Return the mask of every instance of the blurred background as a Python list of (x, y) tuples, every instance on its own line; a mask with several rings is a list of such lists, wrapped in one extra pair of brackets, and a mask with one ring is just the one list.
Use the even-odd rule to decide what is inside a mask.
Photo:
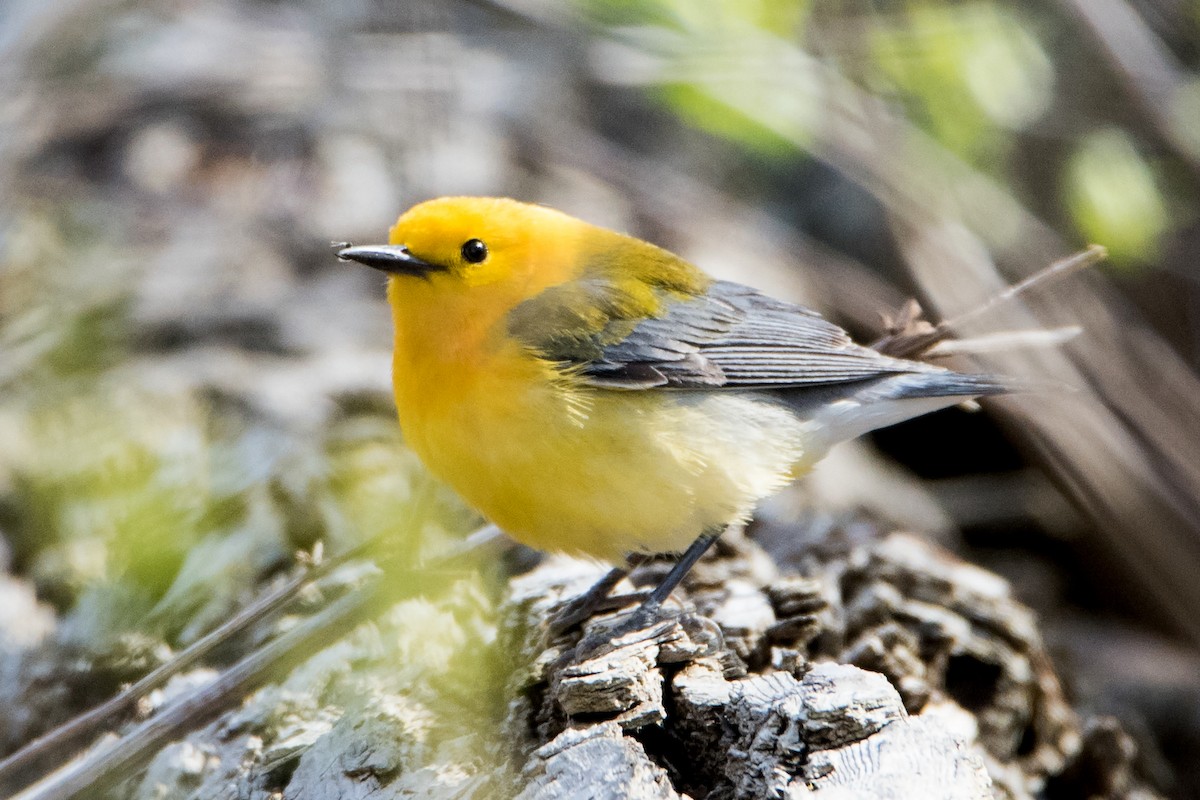
[[(1074, 387), (996, 402), (977, 415), (952, 410), (896, 427), (833, 457), (810, 482), (764, 508), (756, 535), (785, 561), (828, 524), (853, 516), (919, 531), (1007, 578), (1039, 615), (1061, 672), (1080, 706), (1119, 716), (1144, 747), (1145, 768), (1172, 797), (1200, 797), (1200, 276), (1200, 5), (1186, 0), (1099, 0), (809, 3), (802, 0), (402, 0), (398, 2), (9, 0), (0, 5), (0, 563), (8, 570), (0, 594), (0, 752), (5, 752), (163, 660), (283, 575), (318, 541), (337, 550), (384, 530), (410, 537), (414, 549), (461, 535), (477, 520), (423, 476), (395, 427), (389, 400), (390, 327), (379, 275), (335, 261), (331, 241), (380, 242), (400, 211), (429, 196), (485, 193), (544, 203), (673, 249), (709, 271), (818, 308), (868, 342), (885, 332), (885, 315), (915, 296), (935, 320), (952, 317), (1090, 242), (1108, 247), (1109, 261), (973, 321), (969, 333), (1080, 325), (1084, 329), (1067, 347), (1000, 353), (977, 365)], [(88, 676), (62, 677), (82, 652)]]

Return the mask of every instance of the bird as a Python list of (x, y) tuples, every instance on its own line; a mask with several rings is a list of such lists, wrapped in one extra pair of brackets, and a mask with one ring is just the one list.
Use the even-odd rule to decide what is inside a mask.
[(757, 504), (810, 470), (833, 445), (876, 429), (975, 398), (1013, 391), (1013, 382), (1002, 376), (963, 373), (925, 362), (893, 357), (854, 342), (847, 332), (809, 308), (769, 296), (751, 287), (715, 278), (666, 249), (543, 206), (500, 197), (442, 197), (417, 204), (399, 216), (384, 245), (339, 245), (337, 256), (384, 272), (394, 329), (393, 384), (396, 411), (405, 441), (430, 471), (513, 539), (540, 550), (586, 556), (615, 566), (564, 618), (572, 624), (589, 614), (636, 561), (651, 554), (683, 554), (631, 617), (634, 626), (654, 622), (675, 585), (728, 527), (746, 522)]

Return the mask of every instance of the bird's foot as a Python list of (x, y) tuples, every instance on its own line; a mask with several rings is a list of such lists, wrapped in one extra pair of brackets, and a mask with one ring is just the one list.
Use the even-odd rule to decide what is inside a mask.
[(550, 617), (547, 624), (551, 636), (556, 638), (569, 632), (599, 613), (616, 610), (631, 605), (635, 602), (645, 599), (649, 592), (645, 590), (615, 595), (593, 591), (600, 586), (597, 584), (584, 594), (577, 597), (557, 609)]
[(719, 627), (711, 620), (693, 613), (674, 608), (666, 609), (660, 604), (645, 601), (631, 613), (615, 619), (612, 624), (597, 624), (588, 631), (574, 651), (573, 659), (576, 663), (601, 656), (619, 648), (651, 642), (661, 645), (672, 642), (686, 650), (700, 653), (713, 654), (724, 648), (724, 637)]

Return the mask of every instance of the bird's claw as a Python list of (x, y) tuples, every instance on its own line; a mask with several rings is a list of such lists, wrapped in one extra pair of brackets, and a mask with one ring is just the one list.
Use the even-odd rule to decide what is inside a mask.
[(664, 611), (662, 606), (643, 603), (630, 614), (610, 625), (597, 625), (588, 631), (575, 649), (572, 659), (577, 663), (601, 656), (614, 650), (646, 642), (664, 643), (673, 639), (686, 641), (685, 649), (715, 654), (724, 648), (724, 637), (718, 625), (712, 620), (688, 611), (678, 610)]
[(616, 610), (645, 599), (649, 592), (644, 590), (617, 595), (591, 596), (590, 592), (579, 596), (557, 609), (548, 620), (547, 626), (552, 637), (559, 637), (569, 632), (599, 613)]

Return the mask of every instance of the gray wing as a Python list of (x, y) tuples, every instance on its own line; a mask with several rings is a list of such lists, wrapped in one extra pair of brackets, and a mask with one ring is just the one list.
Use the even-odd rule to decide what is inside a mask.
[(897, 373), (947, 372), (935, 366), (885, 356), (872, 349), (854, 344), (843, 330), (809, 309), (768, 297), (751, 288), (730, 282), (715, 282), (703, 297), (675, 303), (664, 317), (635, 320), (614, 319), (580, 348), (578, 340), (567, 347), (543, 339), (534, 346), (542, 356), (572, 368), (596, 387), (634, 390), (660, 387), (681, 389), (810, 387), (855, 382)]

